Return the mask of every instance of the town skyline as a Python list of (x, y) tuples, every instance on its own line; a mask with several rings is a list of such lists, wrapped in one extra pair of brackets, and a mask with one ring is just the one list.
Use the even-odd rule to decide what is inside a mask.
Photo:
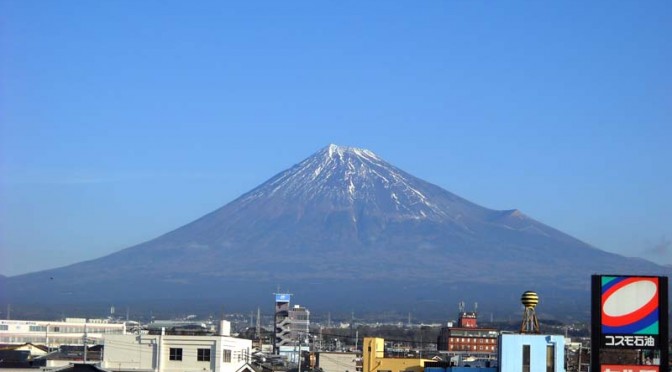
[(501, 210), (515, 209), (602, 250), (672, 265), (672, 199), (669, 195), (672, 128), (668, 89), (672, 85), (669, 4), (659, 0), (642, 5), (601, 2), (586, 4), (501, 4), (438, 2), (413, 7), (385, 2), (329, 4), (239, 4), (159, 2), (95, 4), (1, 1), (3, 52), (0, 56), (0, 112), (0, 274), (10, 276), (59, 267), (103, 256), (154, 238), (186, 224), (226, 204), (331, 143), (369, 149), (399, 168), (484, 207)]

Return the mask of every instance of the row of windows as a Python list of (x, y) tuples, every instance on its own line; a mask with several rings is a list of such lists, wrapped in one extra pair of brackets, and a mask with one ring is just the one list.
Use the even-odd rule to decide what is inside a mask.
[[(170, 348), (169, 353), (169, 360), (174, 361), (183, 361), (183, 348)], [(197, 361), (211, 361), (211, 349), (199, 348), (197, 350)], [(223, 350), (223, 355), (222, 359), (224, 363), (231, 363), (232, 350)]]
[(492, 338), (450, 338), (450, 342), (459, 342), (480, 343), (488, 343), (492, 344), (496, 343), (496, 339)]
[(449, 332), (451, 336), (468, 337), (487, 337), (491, 338), (493, 337), (497, 337), (498, 333), (496, 331), (484, 330), (468, 330), (464, 331), (458, 330), (452, 330)]
[(489, 351), (493, 351), (495, 350), (495, 346), (482, 346), (456, 345), (450, 345), (450, 350), (478, 350)]
[[(30, 325), (29, 328), (29, 332), (33, 332), (66, 333), (86, 333), (117, 334), (122, 334), (124, 329), (118, 328), (112, 328), (82, 327), (69, 327), (55, 326), (47, 327), (49, 326)], [(0, 327), (0, 331), (9, 331), (9, 325), (3, 324)]]
[[(47, 338), (44, 334), (32, 336), (19, 335), (19, 336), (14, 335), (8, 336), (4, 335), (0, 337), (0, 344), (23, 343), (27, 343), (44, 344), (48, 341), (48, 345), (71, 344), (77, 344), (82, 342), (81, 334), (79, 337), (56, 337), (50, 333)], [(91, 342), (96, 343), (102, 342), (102, 339), (95, 337), (90, 336), (86, 338)]]

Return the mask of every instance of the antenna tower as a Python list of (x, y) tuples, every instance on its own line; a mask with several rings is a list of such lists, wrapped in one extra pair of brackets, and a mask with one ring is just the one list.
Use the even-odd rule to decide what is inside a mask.
[(261, 338), (261, 317), (260, 308), (258, 307), (257, 311), (256, 324), (256, 328), (255, 332), (256, 334), (256, 338), (259, 339)]

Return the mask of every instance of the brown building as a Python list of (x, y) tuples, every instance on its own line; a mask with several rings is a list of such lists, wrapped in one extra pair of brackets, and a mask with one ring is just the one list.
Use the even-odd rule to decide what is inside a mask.
[(486, 328), (479, 328), (477, 324), (477, 316), (476, 312), (467, 312), (461, 311), (457, 327), (450, 325), (441, 329), (437, 342), (437, 349), (441, 352), (446, 352), (450, 355), (459, 355), (492, 358), (497, 355), (497, 338), (499, 333), (496, 329)]

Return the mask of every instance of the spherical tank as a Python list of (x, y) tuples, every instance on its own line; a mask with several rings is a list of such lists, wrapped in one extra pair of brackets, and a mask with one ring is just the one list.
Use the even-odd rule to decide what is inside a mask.
[(527, 308), (534, 308), (539, 302), (539, 298), (536, 292), (532, 291), (527, 291), (522, 294), (521, 299), (521, 303)]

